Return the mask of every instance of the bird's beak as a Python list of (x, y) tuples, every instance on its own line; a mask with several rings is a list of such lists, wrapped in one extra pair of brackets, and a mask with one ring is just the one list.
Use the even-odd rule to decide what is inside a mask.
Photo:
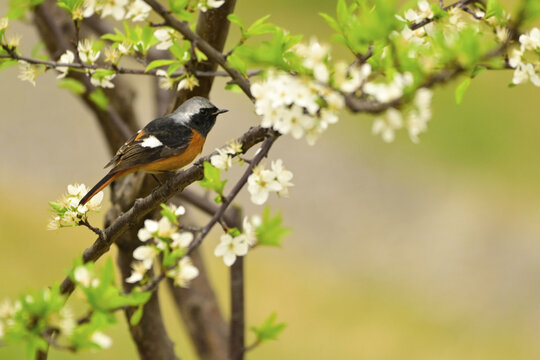
[(226, 109), (220, 109), (218, 110), (211, 115), (216, 115), (216, 116), (220, 114), (228, 112), (228, 110)]

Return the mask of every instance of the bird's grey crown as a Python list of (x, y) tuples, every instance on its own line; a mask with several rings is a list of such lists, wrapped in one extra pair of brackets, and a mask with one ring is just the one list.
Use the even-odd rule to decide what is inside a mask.
[(177, 122), (183, 123), (187, 123), (192, 116), (198, 114), (202, 108), (216, 108), (208, 99), (199, 96), (195, 96), (187, 100), (172, 113), (169, 116)]

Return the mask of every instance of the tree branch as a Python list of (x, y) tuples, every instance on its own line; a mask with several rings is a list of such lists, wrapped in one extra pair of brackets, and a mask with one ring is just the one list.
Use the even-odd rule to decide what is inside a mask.
[[(162, 203), (166, 201), (192, 183), (203, 178), (203, 163), (210, 160), (211, 156), (218, 153), (214, 152), (201, 158), (186, 170), (181, 170), (164, 184), (154, 189), (151, 194), (144, 198), (138, 199), (132, 207), (127, 211), (118, 216), (108, 227), (103, 230), (103, 236), (99, 238), (88, 248), (83, 253), (83, 259), (84, 263), (97, 260), (104, 254), (109, 251), (111, 245), (126, 231), (134, 225)], [(254, 145), (263, 141), (267, 135), (269, 130), (261, 127), (253, 127), (241, 137), (237, 139), (242, 145), (244, 152), (248, 150)], [(68, 294), (72, 293), (74, 289), (74, 285), (70, 278), (66, 277), (62, 283), (60, 288), (62, 294)], [(205, 236), (208, 233), (209, 229), (205, 232)], [(222, 216), (223, 209), (220, 213)]]

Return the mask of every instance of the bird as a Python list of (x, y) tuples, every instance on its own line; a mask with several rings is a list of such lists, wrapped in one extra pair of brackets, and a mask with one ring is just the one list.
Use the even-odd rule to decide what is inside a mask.
[(84, 205), (95, 195), (115, 180), (128, 174), (141, 170), (150, 173), (159, 173), (176, 171), (192, 162), (202, 151), (207, 135), (215, 124), (217, 116), (229, 110), (219, 109), (204, 97), (196, 96), (185, 101), (173, 112), (167, 115), (153, 120), (124, 143), (105, 167), (113, 166), (111, 170), (80, 200), (79, 205)]

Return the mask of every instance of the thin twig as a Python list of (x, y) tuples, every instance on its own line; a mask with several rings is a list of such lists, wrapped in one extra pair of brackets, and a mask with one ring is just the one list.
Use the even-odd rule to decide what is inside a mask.
[[(121, 67), (110, 65), (95, 65), (80, 63), (65, 63), (28, 57), (26, 56), (19, 55), (13, 52), (12, 54), (0, 54), (0, 58), (26, 61), (31, 64), (38, 65), (44, 65), (46, 68), (53, 69), (60, 67), (67, 67), (75, 69), (88, 70), (99, 70), (97, 69), (111, 70), (119, 74), (144, 75), (157, 76), (157, 69), (146, 71), (142, 69), (137, 69)], [(219, 71), (214, 72), (202, 71), (196, 71), (194, 74), (199, 77), (226, 77), (230, 76), (227, 72)], [(256, 76), (262, 72), (262, 70), (252, 70), (247, 73), (248, 77)], [(176, 72), (170, 75), (172, 77), (177, 77), (186, 74), (186, 72)]]

